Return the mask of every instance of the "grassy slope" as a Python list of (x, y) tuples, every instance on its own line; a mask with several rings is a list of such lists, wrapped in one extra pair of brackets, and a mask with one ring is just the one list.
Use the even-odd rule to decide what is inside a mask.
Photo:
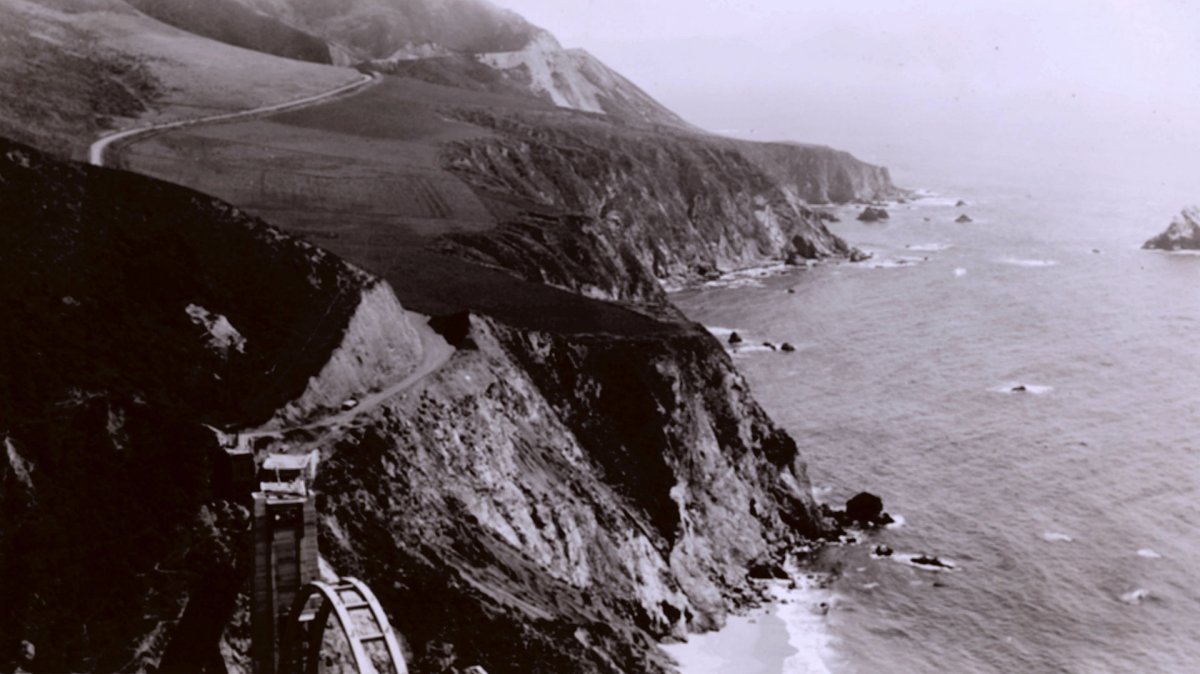
[(331, 63), (330, 49), (323, 40), (256, 12), (234, 0), (128, 0), (130, 4), (152, 17), (176, 27), (232, 45), (287, 58), (326, 64)]
[(256, 107), (319, 93), (353, 81), (358, 75), (352, 70), (289, 60), (234, 47), (175, 29), (145, 16), (119, 0), (5, 0), (0, 10), (0, 133), (73, 159), (85, 158), (87, 146), (107, 129)]
[(446, 118), (437, 111), (444, 106), (474, 105), (548, 111), (553, 108), (532, 100), (466, 92), (408, 79), (389, 78), (384, 84), (350, 99), (255, 121), (186, 130), (135, 142), (121, 151), (127, 167), (223, 197), (294, 232), (298, 232), (348, 260), (387, 278), (406, 307), (433, 315), (474, 308), (514, 323), (544, 329), (586, 332), (654, 331), (661, 328), (652, 321), (616, 305), (588, 300), (559, 289), (519, 280), (504, 272), (477, 266), (427, 249), (428, 242), (444, 233), (486, 231), (498, 223), (493, 206), (482, 202), (470, 188), (440, 166), (441, 143), (487, 135), (488, 131)]

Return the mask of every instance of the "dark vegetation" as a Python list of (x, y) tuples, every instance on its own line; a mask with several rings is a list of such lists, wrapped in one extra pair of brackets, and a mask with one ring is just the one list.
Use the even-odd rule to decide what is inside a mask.
[[(171, 653), (163, 665), (196, 672), (196, 662), (213, 660), (216, 644), (175, 644), (173, 624), (181, 616), (201, 634), (222, 630), (239, 586), (245, 512), (213, 495), (210, 484), (216, 439), (201, 423), (254, 422), (299, 393), (339, 338), (364, 277), (330, 255), (292, 240), (222, 202), (187, 189), (132, 174), (53, 161), (28, 147), (0, 140), (0, 310), (7, 317), (0, 331), (0, 579), (0, 671), (20, 664), (31, 672), (140, 670), (156, 653)], [(184, 309), (193, 302), (226, 316), (246, 339), (245, 353), (220, 353)], [(23, 642), (35, 647), (36, 658), (22, 663)], [(195, 607), (186, 600), (204, 596)]]

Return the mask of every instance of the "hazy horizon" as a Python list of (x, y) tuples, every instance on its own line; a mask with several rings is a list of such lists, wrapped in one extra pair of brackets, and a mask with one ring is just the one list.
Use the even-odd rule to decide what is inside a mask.
[(1082, 172), (1103, 180), (1132, 180), (1200, 194), (1200, 186), (1179, 172), (1191, 163), (1190, 149), (1200, 142), (1200, 75), (1192, 65), (1200, 61), (1200, 7), (1166, 0), (1144, 3), (1072, 0), (1050, 4), (1023, 0), (1003, 4), (975, 2), (852, 2), (802, 5), (785, 1), (671, 0), (650, 4), (633, 1), (498, 0), (554, 34), (567, 46), (586, 48), (681, 115), (708, 130), (756, 140), (790, 140), (831, 145), (893, 168), (899, 181), (946, 180), (973, 173), (978, 165), (1027, 162), (1031, 155), (1045, 160), (1031, 172)]

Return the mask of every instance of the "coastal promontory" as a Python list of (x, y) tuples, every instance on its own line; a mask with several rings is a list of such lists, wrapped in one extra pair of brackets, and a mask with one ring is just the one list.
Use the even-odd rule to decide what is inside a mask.
[(1185, 209), (1173, 219), (1169, 227), (1162, 233), (1150, 239), (1143, 244), (1143, 249), (1152, 250), (1200, 250), (1200, 207), (1192, 206)]

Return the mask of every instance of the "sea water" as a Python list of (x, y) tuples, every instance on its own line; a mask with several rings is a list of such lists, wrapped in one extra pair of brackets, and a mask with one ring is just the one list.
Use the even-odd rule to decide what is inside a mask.
[[(841, 208), (831, 230), (875, 256), (862, 264), (828, 264), (675, 294), (674, 301), (720, 337), (735, 329), (749, 345), (792, 343), (795, 353), (744, 347), (732, 355), (765, 409), (799, 442), (818, 499), (838, 506), (860, 489), (877, 493), (904, 525), (862, 535), (862, 544), (826, 549), (817, 562), (835, 572), (822, 610), (800, 595), (771, 614), (788, 622), (794, 652), (821, 643), (820, 663), (809, 657), (770, 657), (757, 671), (913, 672), (1200, 672), (1200, 256), (1140, 251), (1141, 242), (1165, 228), (1185, 197), (1085, 182), (1061, 187), (1016, 176), (1012, 180), (936, 186), (924, 199), (888, 206), (892, 219), (879, 225), (856, 222), (857, 209)], [(953, 561), (955, 569), (935, 571), (910, 563), (918, 553)], [(879, 543), (896, 550), (890, 558), (871, 554)], [(963, 212), (975, 222), (953, 222)]]

